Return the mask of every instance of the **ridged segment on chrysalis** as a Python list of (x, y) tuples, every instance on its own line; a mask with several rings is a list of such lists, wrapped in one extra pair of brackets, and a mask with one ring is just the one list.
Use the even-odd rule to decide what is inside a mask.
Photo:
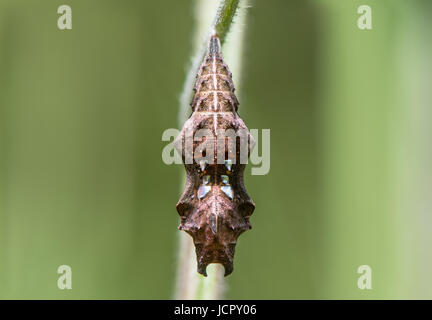
[[(184, 125), (176, 143), (177, 151), (181, 152), (187, 175), (186, 188), (177, 205), (177, 210), (181, 219), (179, 229), (185, 231), (192, 236), (196, 250), (198, 272), (206, 276), (206, 266), (211, 263), (219, 263), (225, 266), (225, 277), (232, 272), (235, 247), (238, 236), (246, 230), (251, 229), (249, 218), (253, 212), (255, 207), (245, 188), (243, 180), (243, 173), (246, 165), (245, 161), (241, 161), (241, 149), (246, 145), (246, 160), (249, 155), (254, 143), (253, 139), (244, 123), (237, 113), (239, 103), (234, 93), (234, 85), (232, 79), (232, 75), (222, 57), (220, 42), (218, 36), (214, 35), (210, 38), (206, 55), (197, 75), (192, 103), (193, 113)], [(192, 150), (188, 152), (186, 140), (195, 137), (198, 130), (206, 130), (211, 133), (211, 138), (196, 141), (192, 141)], [(232, 140), (232, 144), (226, 143), (226, 139), (221, 137), (220, 130), (230, 130), (241, 137)], [(208, 147), (202, 157), (194, 157), (193, 162), (186, 161), (188, 156), (195, 155), (204, 143)], [(212, 154), (209, 160), (210, 150)]]

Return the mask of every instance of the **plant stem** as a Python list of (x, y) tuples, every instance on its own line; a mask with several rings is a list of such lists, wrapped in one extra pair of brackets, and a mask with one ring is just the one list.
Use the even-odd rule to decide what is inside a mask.
[[(230, 68), (237, 79), (240, 72), (240, 66), (243, 38), (242, 26), (244, 25), (245, 13), (238, 11), (240, 0), (221, 0), (218, 8), (216, 6), (217, 2), (213, 0), (196, 0), (196, 17), (198, 21), (195, 33), (195, 54), (187, 74), (180, 99), (180, 105), (178, 117), (178, 124), (181, 127), (187, 119), (189, 113), (190, 107), (189, 103), (192, 98), (195, 77), (205, 54), (207, 46), (207, 41), (210, 35), (216, 32), (223, 45), (226, 40), (235, 15), (239, 14), (235, 32), (230, 32), (233, 38), (228, 47), (224, 48), (226, 62), (232, 60)], [(177, 280), (175, 295), (175, 299), (222, 299), (225, 285), (224, 284), (224, 269), (222, 265), (216, 264), (209, 265), (207, 269), (208, 276), (205, 278), (197, 273), (195, 249), (191, 237), (182, 231), (179, 236), (179, 246)], [(217, 11), (212, 24), (209, 13)], [(185, 180), (183, 175), (183, 183)]]
[(230, 28), (239, 5), (240, 0), (226, 0), (222, 1), (214, 21), (213, 28), (216, 32), (222, 44), (224, 43), (227, 34)]

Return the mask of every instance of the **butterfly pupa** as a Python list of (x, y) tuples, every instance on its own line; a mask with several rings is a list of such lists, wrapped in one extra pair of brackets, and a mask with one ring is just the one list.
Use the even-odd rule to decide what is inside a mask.
[[(198, 272), (206, 277), (206, 266), (211, 263), (220, 263), (225, 267), (225, 276), (232, 274), (235, 248), (239, 235), (252, 227), (248, 220), (256, 207), (246, 191), (243, 180), (243, 174), (248, 157), (253, 147), (254, 141), (243, 121), (237, 113), (239, 103), (234, 91), (232, 75), (223, 59), (219, 37), (214, 35), (210, 37), (206, 54), (197, 74), (192, 102), (192, 114), (184, 125), (176, 142), (177, 150), (181, 153), (187, 176), (185, 190), (177, 204), (177, 208), (181, 221), (178, 228), (192, 236), (196, 251)], [(229, 132), (234, 135), (234, 139), (229, 140), (225, 136), (221, 136), (223, 132)], [(208, 133), (200, 140), (195, 137), (202, 131)], [(198, 152), (205, 145), (205, 152)]]

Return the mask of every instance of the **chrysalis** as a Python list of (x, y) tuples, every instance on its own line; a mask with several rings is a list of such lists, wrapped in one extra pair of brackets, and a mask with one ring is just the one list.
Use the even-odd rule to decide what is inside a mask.
[[(185, 191), (177, 204), (177, 210), (181, 218), (181, 222), (178, 228), (185, 231), (192, 236), (196, 250), (198, 272), (206, 276), (206, 266), (211, 263), (219, 263), (225, 266), (225, 276), (229, 275), (233, 270), (234, 251), (238, 236), (246, 230), (251, 229), (249, 218), (256, 207), (244, 188), (243, 173), (249, 155), (254, 143), (253, 139), (244, 123), (237, 113), (239, 103), (234, 93), (232, 75), (222, 57), (220, 42), (215, 34), (210, 38), (206, 55), (197, 75), (194, 91), (195, 93), (191, 104), (193, 112), (190, 118), (186, 121), (176, 142), (176, 146), (185, 164), (187, 179)], [(232, 140), (226, 137), (224, 133), (229, 132), (235, 136)]]

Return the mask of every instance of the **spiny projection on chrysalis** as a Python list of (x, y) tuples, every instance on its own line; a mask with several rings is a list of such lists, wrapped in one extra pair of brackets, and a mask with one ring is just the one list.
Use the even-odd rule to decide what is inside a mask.
[[(239, 103), (234, 93), (234, 86), (231, 73), (222, 56), (220, 41), (217, 35), (212, 35), (209, 40), (207, 51), (196, 78), (192, 103), (192, 114), (184, 125), (176, 142), (177, 151), (181, 153), (187, 176), (185, 191), (178, 202), (176, 207), (181, 219), (178, 229), (186, 231), (193, 239), (195, 245), (197, 261), (197, 271), (207, 277), (206, 268), (209, 263), (220, 263), (225, 267), (225, 276), (232, 273), (235, 247), (240, 234), (251, 228), (249, 219), (255, 207), (244, 186), (243, 175), (246, 163), (239, 160), (242, 140), (236, 137), (233, 144), (226, 143), (226, 138), (220, 138), (220, 130), (230, 130), (236, 132), (246, 132), (246, 161), (255, 143), (244, 123), (237, 113)], [(211, 134), (211, 138), (205, 137), (200, 140), (192, 139), (192, 154), (194, 158), (192, 162), (185, 161), (188, 154), (186, 146), (187, 136), (194, 136), (200, 129), (207, 129)], [(202, 153), (202, 157), (196, 157), (196, 153), (205, 141), (213, 149), (212, 158), (209, 159), (209, 148)], [(219, 148), (223, 148), (221, 153), (216, 152)]]

